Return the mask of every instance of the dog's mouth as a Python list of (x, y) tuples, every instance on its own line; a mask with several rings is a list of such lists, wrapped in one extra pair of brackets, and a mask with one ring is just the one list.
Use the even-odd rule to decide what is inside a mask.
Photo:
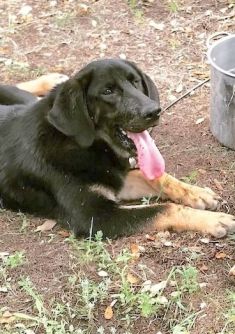
[(165, 164), (164, 160), (162, 156), (150, 135), (147, 130), (139, 131), (134, 132), (122, 129), (123, 128), (118, 128), (118, 136), (121, 143), (128, 151), (137, 153), (138, 166), (143, 173), (148, 179), (152, 179), (160, 177), (164, 172), (165, 168)]

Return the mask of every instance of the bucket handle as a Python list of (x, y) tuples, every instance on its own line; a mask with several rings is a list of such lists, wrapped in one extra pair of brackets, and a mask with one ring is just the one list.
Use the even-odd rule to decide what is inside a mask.
[(226, 36), (230, 36), (232, 34), (228, 32), (217, 32), (213, 34), (207, 38), (206, 45), (208, 49), (209, 49), (213, 42), (214, 41)]

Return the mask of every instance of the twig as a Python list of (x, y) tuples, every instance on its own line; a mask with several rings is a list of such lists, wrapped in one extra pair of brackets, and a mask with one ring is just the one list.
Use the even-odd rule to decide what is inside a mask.
[(179, 101), (188, 95), (192, 92), (206, 83), (209, 82), (210, 78), (206, 79), (195, 86), (189, 90), (184, 94), (181, 96), (176, 100), (167, 106), (163, 111), (164, 112), (170, 108), (174, 105)]
[(232, 14), (218, 18), (219, 21), (229, 19), (234, 17), (235, 16), (235, 12), (232, 13)]

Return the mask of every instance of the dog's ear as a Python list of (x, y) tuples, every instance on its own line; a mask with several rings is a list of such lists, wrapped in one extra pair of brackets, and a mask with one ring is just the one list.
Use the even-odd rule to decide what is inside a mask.
[(151, 99), (155, 101), (159, 102), (159, 94), (156, 86), (152, 79), (146, 74), (141, 71), (137, 66), (135, 63), (128, 61), (125, 60), (124, 62), (126, 63), (136, 70), (137, 72), (141, 77), (145, 95), (146, 95)]
[(86, 98), (86, 88), (91, 77), (91, 71), (82, 70), (76, 75), (56, 88), (55, 94), (55, 98), (51, 109), (48, 114), (47, 118), (50, 124), (51, 124), (58, 130), (67, 136), (74, 137), (77, 143), (84, 148), (91, 146), (95, 138), (95, 130), (94, 125), (89, 115)]

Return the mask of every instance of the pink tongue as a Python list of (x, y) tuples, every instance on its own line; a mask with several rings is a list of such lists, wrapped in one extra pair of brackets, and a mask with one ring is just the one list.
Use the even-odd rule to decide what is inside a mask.
[(150, 135), (146, 129), (144, 132), (138, 133), (127, 132), (128, 137), (133, 140), (137, 149), (138, 159), (138, 164), (140, 169), (146, 177), (151, 180), (159, 177), (164, 173), (165, 169), (165, 163), (163, 158)]

